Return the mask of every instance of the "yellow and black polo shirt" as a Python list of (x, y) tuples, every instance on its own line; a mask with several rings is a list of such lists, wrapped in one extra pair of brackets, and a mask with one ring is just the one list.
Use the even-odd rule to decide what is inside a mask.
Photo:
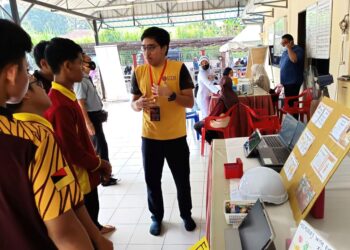
[[(151, 121), (149, 112), (143, 112), (143, 117), (142, 136), (146, 138), (160, 140), (168, 140), (182, 137), (186, 135), (186, 115), (185, 108), (181, 106), (174, 101), (169, 102), (167, 97), (158, 97), (158, 104), (160, 107), (160, 121)], [(161, 80), (161, 86), (166, 80), (166, 84), (177, 94), (181, 94), (181, 90), (194, 88), (192, 79), (185, 65), (182, 62), (167, 60), (167, 66), (164, 73), (164, 79)], [(136, 68), (132, 78), (131, 89), (131, 93), (135, 95), (144, 95), (148, 97), (152, 97), (149, 65), (145, 64)], [(163, 66), (157, 67), (152, 67), (153, 81), (158, 81), (163, 70)]]
[(0, 185), (0, 215), (1, 223), (0, 230), (5, 241), (0, 243), (0, 249), (55, 249), (54, 245), (48, 236), (44, 221), (53, 219), (74, 207), (80, 205), (83, 197), (79, 187), (55, 140), (50, 123), (43, 118), (32, 114), (17, 114), (17, 118), (22, 120), (13, 119), (6, 109), (0, 107), (0, 162), (1, 166)]

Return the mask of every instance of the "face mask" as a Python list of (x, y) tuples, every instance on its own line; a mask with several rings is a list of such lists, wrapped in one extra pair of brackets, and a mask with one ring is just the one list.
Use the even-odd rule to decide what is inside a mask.
[(205, 64), (207, 65), (203, 65), (202, 68), (204, 70), (208, 70), (209, 68), (209, 64)]
[(85, 62), (90, 65), (87, 66), (92, 70), (95, 70), (96, 69), (96, 65), (94, 61), (89, 61), (91, 62)]

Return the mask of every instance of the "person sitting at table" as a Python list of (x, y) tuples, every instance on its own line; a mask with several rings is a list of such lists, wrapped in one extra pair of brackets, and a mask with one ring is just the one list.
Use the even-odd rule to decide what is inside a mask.
[(200, 68), (198, 75), (198, 91), (197, 93), (196, 102), (201, 111), (201, 118), (208, 116), (208, 110), (210, 98), (210, 94), (212, 93), (216, 93), (220, 90), (214, 85), (216, 83), (215, 76), (214, 72), (211, 70), (210, 65), (209, 58), (206, 56), (201, 56), (199, 60)]
[(265, 90), (267, 92), (271, 91), (270, 90), (270, 81), (266, 71), (263, 64), (253, 64), (251, 68), (252, 72), (252, 76), (254, 84)]
[[(239, 102), (237, 94), (233, 91), (232, 86), (232, 81), (231, 77), (233, 76), (233, 72), (232, 68), (226, 67), (223, 73), (223, 76), (220, 81), (221, 88), (220, 95), (218, 102), (208, 116), (224, 116), (226, 111), (227, 111), (235, 104)], [(219, 120), (214, 120), (211, 122), (211, 126), (219, 128), (220, 127), (226, 127), (229, 121), (229, 118), (227, 119), (224, 118)], [(218, 132), (214, 131), (207, 130), (206, 133), (205, 138), (208, 143), (211, 144), (212, 139), (219, 138), (220, 136)], [(194, 129), (199, 133), (201, 133), (201, 130), (204, 125), (204, 119), (194, 124)]]

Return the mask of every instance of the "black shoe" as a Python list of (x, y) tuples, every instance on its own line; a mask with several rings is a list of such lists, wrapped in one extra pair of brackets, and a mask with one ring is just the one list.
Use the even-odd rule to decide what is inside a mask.
[(188, 231), (192, 231), (196, 228), (196, 224), (194, 220), (193, 221), (192, 217), (188, 217), (190, 218), (183, 219), (185, 228)]
[(121, 180), (119, 179), (110, 177), (109, 181), (100, 183), (103, 185), (101, 186), (109, 186), (119, 184), (117, 183)]
[(154, 235), (155, 236), (159, 236), (161, 232), (161, 222), (159, 222), (155, 220), (154, 220), (151, 225), (150, 227), (150, 231), (149, 229), (150, 234)]

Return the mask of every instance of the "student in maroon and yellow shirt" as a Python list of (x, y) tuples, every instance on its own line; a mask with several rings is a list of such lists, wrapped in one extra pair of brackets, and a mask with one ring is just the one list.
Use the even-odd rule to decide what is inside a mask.
[[(28, 90), (21, 102), (17, 104), (8, 104), (7, 108), (13, 112), (13, 116), (16, 120), (23, 121), (27, 127), (33, 128), (35, 141), (36, 144), (46, 141), (45, 138), (49, 138), (47, 143), (42, 143), (47, 147), (40, 147), (47, 150), (41, 152), (46, 156), (44, 161), (36, 161), (33, 167), (33, 171), (29, 171), (33, 180), (35, 197), (39, 206), (39, 211), (42, 215), (44, 220), (49, 218), (59, 211), (65, 212), (70, 206), (74, 205), (74, 212), (88, 234), (94, 246), (100, 249), (112, 249), (112, 242), (104, 238), (91, 219), (83, 203), (83, 195), (78, 184), (74, 181), (76, 177), (70, 168), (62, 155), (60, 150), (53, 136), (53, 129), (51, 123), (43, 117), (44, 112), (51, 106), (51, 102), (45, 91), (43, 83), (31, 76), (30, 80)], [(55, 193), (57, 188), (60, 190), (67, 186), (70, 186), (65, 192), (61, 192), (60, 196), (56, 195), (54, 196), (50, 193)], [(49, 175), (53, 182), (47, 182), (43, 189), (43, 180), (46, 180)], [(44, 169), (43, 165), (56, 166), (58, 168)], [(43, 195), (44, 192), (48, 195)], [(76, 185), (69, 185), (72, 183)]]
[(100, 229), (103, 234), (115, 230), (115, 227), (109, 226), (103, 226), (99, 224), (98, 219), (99, 205), (97, 187), (100, 182), (100, 176), (108, 181), (111, 173), (111, 166), (108, 161), (103, 160), (96, 155), (85, 124), (81, 109), (77, 101), (73, 88), (74, 82), (81, 82), (83, 76), (82, 67), (82, 48), (71, 40), (62, 38), (55, 38), (50, 41), (45, 50), (45, 57), (54, 75), (54, 79), (49, 95), (53, 105), (46, 111), (45, 116), (52, 124), (58, 141), (61, 146), (64, 155), (74, 168), (84, 195), (84, 199), (86, 207), (90, 215), (96, 226)]
[(0, 19), (0, 34), (7, 34), (0, 41), (0, 159), (0, 167), (1, 171), (0, 180), (0, 249), (94, 249), (86, 232), (77, 218), (76, 213), (81, 207), (81, 194), (79, 188), (68, 166), (63, 158), (52, 134), (47, 127), (39, 123), (16, 120), (5, 106), (6, 102), (13, 104), (20, 103), (28, 88), (27, 63), (25, 57), (25, 52), (30, 52), (32, 45), (29, 35), (21, 28), (9, 20)]

